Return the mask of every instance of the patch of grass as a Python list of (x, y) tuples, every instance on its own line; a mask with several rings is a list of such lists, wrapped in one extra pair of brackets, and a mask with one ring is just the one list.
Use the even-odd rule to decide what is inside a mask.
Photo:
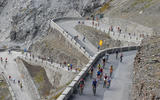
[(4, 100), (5, 98), (5, 96), (2, 96), (1, 95), (0, 100)]
[(6, 85), (6, 83), (4, 82), (0, 82), (0, 87), (5, 87)]
[(147, 3), (146, 6), (148, 5), (149, 6), (148, 2), (149, 3), (153, 1), (154, 0), (135, 0), (135, 1), (131, 6), (133, 7), (137, 5), (138, 4)]
[(35, 77), (36, 78), (34, 78), (37, 83), (40, 83), (44, 81), (43, 73), (44, 73), (42, 69)]

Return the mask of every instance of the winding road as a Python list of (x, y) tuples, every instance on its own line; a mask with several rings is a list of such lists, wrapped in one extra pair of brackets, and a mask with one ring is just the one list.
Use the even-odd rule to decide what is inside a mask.
[[(87, 79), (84, 91), (84, 94), (80, 96), (79, 94), (75, 94), (69, 99), (76, 100), (128, 100), (129, 92), (131, 86), (130, 86), (132, 82), (131, 81), (131, 77), (130, 77), (133, 66), (134, 56), (135, 58), (136, 52), (137, 51), (132, 51), (128, 52), (124, 52), (124, 60), (121, 64), (118, 59), (117, 61), (115, 58), (115, 56), (114, 54), (110, 55), (109, 60), (105, 68), (105, 73), (108, 73), (109, 67), (109, 66), (113, 65), (114, 66), (114, 70), (112, 82), (110, 90), (102, 87), (103, 81), (100, 82), (97, 88), (97, 95), (95, 96), (93, 96), (92, 89), (92, 80), (94, 79)], [(19, 71), (18, 67), (15, 61), (15, 60), (18, 56), (22, 56), (20, 52), (17, 52), (13, 51), (12, 54), (8, 54), (7, 50), (6, 52), (0, 53), (0, 57), (6, 58), (7, 57), (8, 58), (8, 62), (5, 69), (5, 64), (4, 62), (0, 63), (0, 68), (1, 72), (4, 72), (4, 74), (8, 79), (8, 76), (12, 76), (12, 79), (16, 79), (16, 83), (13, 82), (13, 80), (10, 80), (11, 87), (13, 90), (16, 100), (36, 100), (32, 98), (33, 94), (33, 92), (28, 89), (31, 87), (25, 84), (23, 75)], [(83, 38), (84, 37), (81, 33), (77, 32), (74, 28), (77, 24), (78, 26), (78, 20), (64, 20), (66, 21), (61, 20), (63, 21), (58, 21), (57, 24), (64, 29), (67, 33), (73, 37), (78, 35), (79, 36), (77, 42), (83, 47), (85, 47), (85, 50), (91, 55), (89, 56), (94, 56), (97, 52), (98, 51), (96, 47), (87, 39), (86, 40), (84, 43)], [(21, 89), (17, 82), (20, 79), (23, 85), (23, 89)], [(93, 21), (85, 21), (85, 24), (89, 26), (91, 26), (91, 22)], [(96, 70), (98, 69), (95, 69), (94, 72), (94, 77), (96, 77)], [(100, 59), (98, 63), (101, 63), (101, 59)], [(38, 100), (38, 99), (39, 98), (35, 99)], [(128, 39), (130, 38), (125, 38)]]

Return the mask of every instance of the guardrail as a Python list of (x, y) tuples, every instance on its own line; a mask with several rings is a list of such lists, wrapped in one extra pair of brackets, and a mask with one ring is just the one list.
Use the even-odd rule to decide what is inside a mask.
[(65, 21), (63, 20), (85, 20), (85, 18), (83, 17), (61, 17), (57, 18), (54, 18), (53, 21), (56, 22), (61, 20)]
[(8, 49), (0, 49), (0, 52), (3, 52), (7, 50)]
[(61, 34), (62, 32), (62, 34), (68, 41), (69, 42), (75, 47), (84, 55), (88, 58), (91, 58), (90, 54), (77, 42), (74, 38), (70, 35), (62, 28), (53, 21), (51, 21), (51, 27), (57, 29)]
[(91, 66), (95, 65), (97, 61), (107, 53), (111, 54), (118, 50), (118, 51), (123, 52), (128, 51), (137, 50), (141, 47), (139, 46), (132, 46), (128, 47), (117, 47), (103, 50), (99, 52), (91, 58), (89, 62), (86, 66), (86, 67), (82, 69), (82, 70), (73, 80), (63, 92), (59, 97), (57, 100), (68, 100), (69, 98), (77, 88), (79, 83), (80, 79), (84, 78), (88, 73), (91, 67)]

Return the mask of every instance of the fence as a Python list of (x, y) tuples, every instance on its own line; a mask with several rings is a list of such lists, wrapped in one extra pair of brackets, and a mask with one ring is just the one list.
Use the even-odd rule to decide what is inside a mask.
[(77, 75), (71, 83), (63, 92), (59, 97), (57, 100), (68, 100), (69, 98), (77, 88), (79, 83), (80, 79), (85, 77), (89, 71), (91, 66), (95, 65), (97, 61), (107, 53), (111, 54), (118, 50), (119, 51), (124, 52), (126, 51), (137, 50), (141, 47), (137, 46), (131, 46), (129, 47), (123, 47), (117, 48), (117, 47), (109, 49), (106, 49), (99, 52), (91, 58), (89, 62), (86, 66), (87, 67), (83, 68), (81, 72)]

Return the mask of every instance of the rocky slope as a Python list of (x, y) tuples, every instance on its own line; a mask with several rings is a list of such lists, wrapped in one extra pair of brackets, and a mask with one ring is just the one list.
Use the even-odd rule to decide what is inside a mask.
[(158, 32), (159, 33), (160, 31), (159, 26), (160, 28), (160, 23), (157, 21), (160, 20), (160, 1), (158, 0), (112, 0), (111, 4), (110, 2), (110, 7), (107, 11), (106, 9), (105, 16), (106, 16), (114, 18), (120, 18), (135, 22), (143, 25), (149, 27), (153, 28), (154, 32)]
[(134, 68), (133, 80), (132, 95), (132, 100), (160, 100), (160, 43), (160, 36), (154, 36), (149, 38), (144, 39), (141, 45), (141, 47), (137, 54), (137, 55), (135, 59)]
[(45, 31), (47, 30), (49, 25), (49, 21), (55, 17), (69, 16), (70, 14), (73, 18), (73, 15), (77, 16), (84, 15), (88, 12), (92, 12), (89, 9), (95, 8), (102, 3), (98, 1), (100, 0), (85, 0), (86, 1), (80, 0), (1, 0), (0, 3), (0, 25), (1, 23), (0, 30), (0, 42), (6, 40), (11, 41), (9, 40), (14, 41), (22, 43), (26, 41), (29, 41), (40, 35), (48, 33)]

